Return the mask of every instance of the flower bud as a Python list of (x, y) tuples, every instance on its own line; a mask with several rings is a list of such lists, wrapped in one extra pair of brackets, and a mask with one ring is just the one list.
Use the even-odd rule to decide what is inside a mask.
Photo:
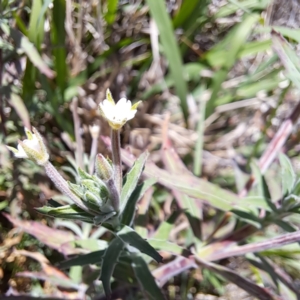
[(40, 165), (44, 166), (49, 160), (49, 155), (47, 151), (46, 147), (43, 141), (42, 137), (39, 133), (34, 127), (33, 129), (33, 133), (25, 127), (25, 133), (27, 137), (28, 138), (23, 141), (19, 141), (19, 145), (18, 143), (17, 149), (12, 147), (8, 147), (8, 149), (12, 151), (17, 158), (26, 158), (30, 159), (34, 161), (39, 165)]
[(112, 178), (113, 174), (113, 169), (111, 165), (108, 161), (107, 158), (106, 160), (102, 154), (98, 154), (96, 157), (95, 166), (96, 173), (99, 177), (101, 179), (106, 182)]

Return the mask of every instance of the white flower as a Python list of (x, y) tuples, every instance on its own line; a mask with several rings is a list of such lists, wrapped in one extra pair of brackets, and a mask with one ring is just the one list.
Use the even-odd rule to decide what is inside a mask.
[(127, 121), (133, 119), (137, 111), (137, 107), (141, 101), (138, 102), (133, 105), (132, 106), (131, 101), (126, 99), (127, 98), (121, 98), (115, 105), (115, 103), (108, 88), (106, 95), (106, 99), (101, 103), (99, 105), (101, 115), (107, 120), (112, 129), (117, 130), (121, 128)]
[(40, 165), (44, 165), (48, 162), (49, 158), (49, 154), (48, 153), (45, 145), (41, 136), (38, 131), (34, 128), (33, 129), (33, 133), (25, 127), (25, 133), (27, 137), (28, 138), (22, 141), (19, 141), (17, 148), (9, 147), (8, 145), (8, 149), (12, 151), (17, 158), (28, 158), (34, 161), (38, 164)]

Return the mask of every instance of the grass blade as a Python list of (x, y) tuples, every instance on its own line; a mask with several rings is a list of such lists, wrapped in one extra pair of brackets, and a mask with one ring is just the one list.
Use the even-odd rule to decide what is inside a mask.
[(252, 30), (253, 25), (258, 21), (259, 17), (257, 14), (250, 14), (237, 26), (232, 30), (230, 32), (225, 39), (221, 41), (218, 45), (208, 52), (206, 56), (207, 59), (211, 65), (220, 68), (216, 73), (213, 78), (212, 93), (211, 97), (207, 104), (206, 111), (206, 117), (210, 116), (214, 109), (215, 105), (215, 101), (217, 100), (219, 92), (223, 83), (227, 77), (229, 71), (233, 66), (238, 58), (239, 53), (243, 47), (248, 37)]
[(176, 91), (180, 99), (181, 107), (185, 121), (187, 124), (188, 116), (187, 93), (187, 86), (183, 74), (183, 66), (181, 57), (179, 49), (175, 39), (171, 21), (166, 9), (165, 5), (165, 1), (161, 0), (147, 0), (147, 3), (150, 9), (150, 12), (157, 25), (158, 29), (160, 33), (161, 41), (164, 51), (166, 57), (167, 57), (169, 64), (171, 76), (172, 76), (175, 84)]
[(107, 11), (104, 17), (107, 23), (108, 24), (110, 25), (114, 23), (116, 16), (117, 9), (118, 5), (118, 0), (107, 0)]
[(298, 57), (291, 47), (288, 43), (280, 34), (273, 30), (272, 32), (273, 46), (281, 61), (287, 71), (287, 77), (294, 83), (296, 87), (300, 90), (300, 72), (299, 67), (298, 67), (300, 62)]
[(65, 42), (66, 38), (65, 27), (65, 23), (66, 7), (65, 0), (53, 0), (53, 20), (52, 24), (53, 26), (51, 32), (51, 36), (53, 48), (53, 54), (55, 58), (54, 64), (55, 66), (55, 70), (57, 74), (57, 83), (60, 89), (61, 99), (64, 99), (64, 93), (66, 86), (67, 75), (66, 55)]

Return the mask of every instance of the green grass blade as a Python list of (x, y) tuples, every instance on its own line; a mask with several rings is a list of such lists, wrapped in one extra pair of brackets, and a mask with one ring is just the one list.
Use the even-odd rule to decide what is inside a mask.
[(104, 17), (107, 23), (108, 24), (110, 25), (114, 23), (116, 16), (117, 9), (118, 5), (118, 0), (107, 0), (107, 11)]
[(273, 46), (281, 61), (287, 71), (287, 77), (294, 83), (296, 87), (300, 90), (300, 70), (299, 66), (300, 62), (298, 56), (285, 39), (278, 33), (274, 31), (272, 31)]
[(161, 43), (163, 47), (164, 53), (169, 62), (170, 72), (175, 84), (176, 91), (180, 99), (181, 107), (186, 123), (188, 119), (187, 90), (187, 86), (183, 74), (183, 67), (182, 60), (178, 46), (175, 39), (171, 21), (169, 16), (166, 10), (165, 4), (163, 0), (147, 0), (147, 3), (150, 9), (150, 12), (157, 25), (158, 29), (160, 33)]
[(66, 87), (68, 72), (66, 62), (66, 58), (65, 39), (66, 41), (65, 25), (66, 5), (65, 0), (53, 0), (53, 19), (51, 31), (51, 36), (53, 49), (55, 72), (56, 70), (57, 78), (56, 76), (57, 83), (60, 89), (61, 100), (65, 99), (64, 98), (64, 92)]
[(196, 0), (191, 0), (187, 1), (183, 1), (182, 5), (179, 11), (173, 20), (173, 24), (174, 28), (176, 28), (180, 26), (186, 21), (187, 21), (197, 7), (202, 1)]
[(43, 15), (39, 14), (41, 13), (42, 5), (42, 1), (40, 0), (36, 0), (32, 2), (32, 4), (30, 18), (28, 33), (28, 37), (30, 41), (34, 43), (38, 50), (40, 50), (44, 37), (44, 19)]
[(242, 49), (248, 37), (252, 30), (253, 25), (258, 21), (260, 15), (254, 14), (249, 15), (227, 35), (227, 37), (211, 50), (207, 53), (206, 57), (209, 62), (212, 66), (221, 68), (215, 74), (213, 78), (212, 90), (212, 94), (210, 99), (207, 104), (206, 111), (206, 118), (212, 114), (215, 107), (215, 101), (217, 100), (219, 92), (223, 83), (227, 77), (229, 71), (234, 65), (238, 58), (239, 53)]
[(261, 1), (253, 0), (246, 0), (244, 1), (238, 1), (240, 2), (235, 1), (229, 4), (222, 6), (217, 13), (216, 12), (215, 18), (219, 18), (226, 17), (237, 12), (237, 10), (241, 9), (245, 11), (251, 11), (262, 10), (266, 8), (272, 0), (259, 0)]

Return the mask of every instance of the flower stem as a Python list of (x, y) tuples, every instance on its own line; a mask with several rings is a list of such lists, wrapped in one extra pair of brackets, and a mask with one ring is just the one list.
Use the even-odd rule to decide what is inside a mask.
[(85, 211), (92, 213), (86, 208), (81, 199), (76, 196), (70, 189), (67, 182), (66, 181), (59, 173), (49, 161), (44, 165), (44, 167), (47, 175), (55, 185), (59, 191), (60, 191), (65, 195), (69, 197), (76, 205)]
[(121, 193), (122, 185), (122, 172), (121, 155), (120, 136), (120, 130), (116, 130), (112, 129), (111, 133), (112, 151), (112, 158), (114, 173), (114, 179), (117, 190), (120, 196)]

